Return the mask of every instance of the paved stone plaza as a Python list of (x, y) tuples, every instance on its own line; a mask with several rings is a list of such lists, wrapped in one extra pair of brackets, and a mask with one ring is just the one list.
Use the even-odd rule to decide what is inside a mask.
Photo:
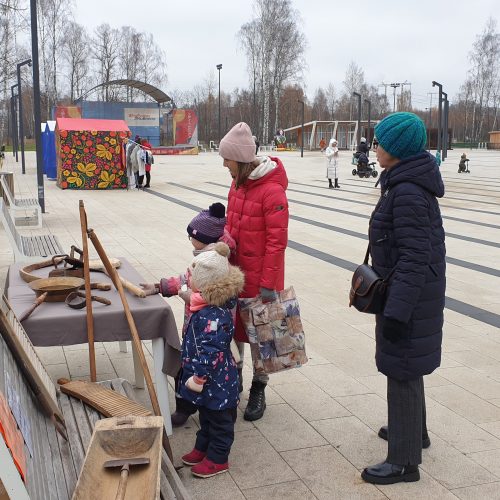
[[(368, 219), (378, 197), (374, 179), (360, 179), (351, 175), (350, 152), (341, 152), (340, 190), (327, 189), (325, 158), (319, 153), (285, 153), (280, 155), (288, 172), (290, 213), (289, 246), (286, 256), (286, 283), (295, 287), (301, 306), (309, 363), (302, 368), (272, 376), (266, 393), (268, 406), (264, 417), (253, 424), (238, 418), (229, 473), (203, 480), (193, 478), (187, 467), (178, 472), (195, 499), (203, 500), (316, 499), (500, 499), (500, 152), (468, 151), (471, 174), (457, 174), (459, 151), (452, 151), (442, 168), (447, 193), (441, 203), (447, 237), (448, 269), (442, 367), (425, 379), (431, 448), (424, 450), (420, 482), (377, 487), (361, 481), (360, 470), (385, 458), (387, 444), (377, 437), (378, 428), (386, 422), (385, 377), (377, 373), (374, 360), (374, 318), (347, 308), (351, 271), (365, 256)], [(197, 211), (227, 198), (230, 177), (218, 154), (204, 153), (197, 156), (155, 157), (150, 191), (62, 191), (51, 181), (45, 181), (46, 211), (42, 232), (53, 232), (68, 251), (71, 244), (82, 245), (77, 200), (84, 199), (89, 221), (110, 256), (127, 258), (148, 282), (183, 272), (193, 256), (185, 228)], [(37, 349), (52, 377), (89, 378), (88, 355), (86, 345)], [(97, 344), (97, 367), (100, 381), (119, 376), (134, 381), (132, 353), (120, 353), (117, 343)], [(17, 194), (36, 196), (35, 156), (28, 152), (26, 176), (8, 153), (4, 170), (15, 171)], [(192, 449), (198, 420), (192, 417), (184, 428), (175, 430), (171, 439), (176, 459)], [(0, 227), (0, 277), (2, 284), (13, 258), (4, 230)], [(241, 408), (245, 409), (252, 370), (246, 363)], [(182, 304), (178, 297), (167, 299), (174, 311), (179, 328), (182, 324)], [(141, 401), (148, 402), (147, 390), (136, 390)]]

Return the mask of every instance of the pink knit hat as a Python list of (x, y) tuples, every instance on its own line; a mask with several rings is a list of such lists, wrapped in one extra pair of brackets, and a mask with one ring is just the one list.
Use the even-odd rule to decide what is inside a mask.
[(245, 122), (240, 122), (233, 127), (224, 137), (221, 141), (219, 147), (219, 155), (226, 160), (232, 160), (243, 163), (251, 163), (255, 158), (256, 146), (249, 126)]

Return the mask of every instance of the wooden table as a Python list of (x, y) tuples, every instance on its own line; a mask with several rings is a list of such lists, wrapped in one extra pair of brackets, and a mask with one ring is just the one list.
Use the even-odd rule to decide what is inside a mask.
[[(154, 375), (159, 403), (168, 435), (172, 433), (168, 395), (168, 386), (167, 375), (175, 376), (180, 366), (180, 344), (178, 331), (171, 308), (161, 296), (157, 295), (140, 298), (125, 293), (140, 336), (142, 340), (152, 340), (154, 367)], [(43, 303), (22, 323), (34, 346), (61, 346), (87, 343), (86, 314), (85, 308), (80, 310), (71, 309), (63, 302), (56, 303)], [(112, 291), (104, 292), (93, 289), (92, 293), (109, 299), (113, 305), (107, 306), (93, 301), (93, 307), (95, 342), (125, 341), (131, 339), (130, 332), (118, 292), (112, 287)], [(10, 266), (6, 286), (6, 294), (13, 310), (18, 317), (34, 302), (35, 295), (29, 286), (20, 278), (19, 271), (23, 264), (18, 263)], [(121, 265), (119, 274), (136, 285), (144, 280), (126, 259), (120, 258)], [(137, 354), (133, 348), (134, 368), (137, 387), (144, 388), (144, 380)], [(91, 282), (112, 283), (104, 273), (91, 272)], [(31, 273), (46, 278), (51, 268), (44, 268)]]

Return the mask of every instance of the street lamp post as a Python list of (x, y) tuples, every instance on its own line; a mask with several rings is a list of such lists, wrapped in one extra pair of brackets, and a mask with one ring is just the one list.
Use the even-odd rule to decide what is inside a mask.
[(18, 137), (17, 114), (17, 94), (15, 94), (15, 90), (18, 86), (17, 83), (11, 86), (12, 111), (13, 118), (12, 121), (12, 129), (13, 151), (13, 155), (16, 159), (16, 162), (18, 162)]
[(371, 101), (367, 99), (364, 99), (364, 101), (368, 106), (367, 126), (367, 134), (366, 138), (367, 140), (367, 144), (370, 144), (371, 128)]
[(299, 104), (300, 102), (302, 106), (302, 110), (301, 129), (301, 158), (303, 158), (304, 146), (304, 110), (305, 104), (303, 100), (298, 100)]
[(37, 4), (36, 0), (30, 0), (31, 28), (32, 56), (33, 88), (34, 100), (33, 104), (34, 108), (34, 131), (36, 143), (37, 176), (38, 194), (38, 199), (42, 212), (45, 213), (44, 179), (43, 176), (43, 158), (41, 136), (41, 109), (40, 86), (39, 63), (38, 43), (37, 22)]
[(447, 154), (449, 147), (448, 121), (449, 105), (448, 96), (447, 98), (447, 93), (443, 92), (443, 94), (445, 97), (444, 101), (443, 118), (443, 161), (447, 158)]
[(438, 150), (441, 156), (442, 142), (442, 104), (443, 100), (442, 95), (442, 84), (439, 83), (435, 81), (432, 81), (432, 85), (433, 87), (437, 86), (439, 90), (439, 99), (438, 114), (437, 147), (437, 152)]
[(424, 109), (429, 111), (428, 118), (427, 135), (428, 149), (430, 152), (430, 138), (431, 120), (432, 117), (431, 112), (432, 107), (426, 108)]
[(17, 64), (17, 77), (19, 102), (18, 106), (19, 112), (19, 132), (21, 152), (22, 174), (25, 174), (25, 161), (24, 138), (23, 115), (22, 100), (22, 93), (21, 72), (21, 68), (23, 65), (27, 65), (31, 66), (31, 59), (29, 59)]
[(216, 69), (217, 67), (218, 73), (218, 139), (220, 145), (221, 137), (221, 103), (220, 82), (220, 71), (222, 68), (222, 64), (217, 64)]
[(361, 96), (362, 95), (357, 92), (353, 92), (353, 94), (352, 95), (357, 97), (358, 102), (357, 115), (357, 132), (356, 136), (357, 146), (359, 146), (361, 137)]

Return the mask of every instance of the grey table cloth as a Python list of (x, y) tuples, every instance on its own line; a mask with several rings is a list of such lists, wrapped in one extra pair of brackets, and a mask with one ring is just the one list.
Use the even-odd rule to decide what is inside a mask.
[[(180, 343), (176, 323), (171, 308), (160, 295), (147, 296), (146, 298), (138, 298), (126, 291), (125, 294), (140, 337), (143, 341), (163, 337), (165, 349), (162, 371), (171, 376), (175, 376), (180, 368)], [(87, 343), (86, 308), (78, 310), (72, 309), (63, 302), (43, 303), (22, 323), (34, 346), (61, 346)], [(113, 303), (109, 306), (93, 301), (94, 332), (95, 342), (125, 341), (132, 339), (119, 294), (113, 287), (110, 291), (92, 290), (92, 294), (107, 298)], [(36, 296), (27, 283), (22, 280), (18, 271), (27, 264), (17, 263), (10, 266), (6, 283), (6, 294), (13, 310), (18, 317), (33, 304)], [(119, 258), (121, 265), (119, 275), (135, 284), (145, 281), (125, 258)], [(102, 272), (90, 272), (90, 282), (111, 283), (111, 279)], [(47, 267), (31, 273), (46, 278), (52, 267)]]

